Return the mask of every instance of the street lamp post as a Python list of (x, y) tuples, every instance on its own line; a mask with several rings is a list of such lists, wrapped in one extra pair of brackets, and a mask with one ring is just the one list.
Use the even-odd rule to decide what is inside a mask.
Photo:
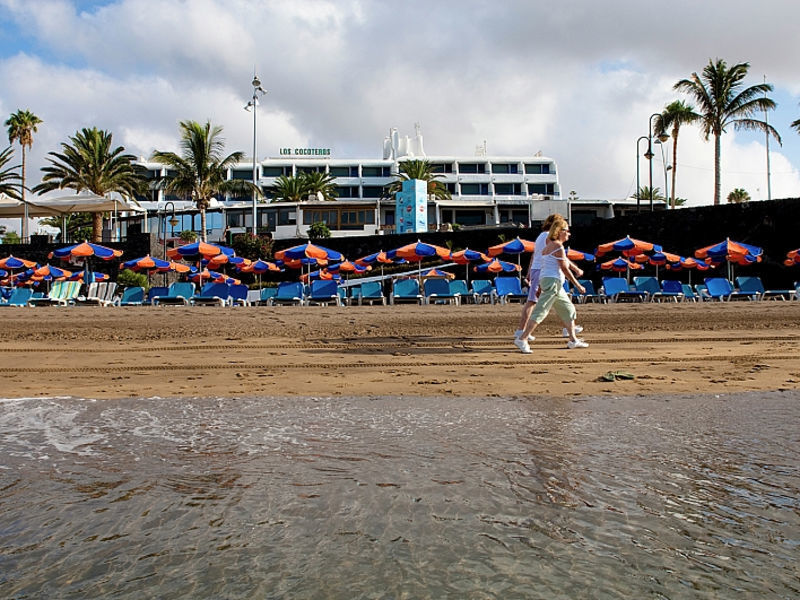
[(641, 136), (637, 139), (636, 146), (636, 191), (635, 191), (637, 202), (637, 213), (640, 212), (640, 170), (639, 160), (640, 154), (640, 141), (648, 139), (648, 136)]
[[(266, 94), (268, 92), (262, 88), (260, 79), (254, 73), (254, 77), (251, 83), (253, 88), (253, 93), (252, 98), (244, 108), (249, 112), (252, 108), (253, 118), (253, 154), (252, 158), (253, 164), (253, 168), (252, 177), (254, 186), (258, 186), (257, 177), (257, 161), (256, 157), (257, 151), (257, 112), (258, 98)], [(252, 199), (252, 215), (253, 221), (252, 230), (253, 236), (257, 235), (257, 193), (254, 188)]]
[(664, 184), (665, 186), (664, 197), (667, 208), (672, 208), (669, 201), (670, 197), (669, 192), (668, 173), (672, 168), (668, 161), (669, 152), (667, 148), (665, 151), (665, 143), (658, 139), (656, 142), (661, 148), (663, 170), (664, 172)]
[[(648, 136), (648, 150), (645, 156), (649, 161), (649, 191), (650, 211), (652, 212), (654, 208), (653, 205), (653, 174), (652, 159), (654, 155), (652, 150), (653, 136), (653, 119), (661, 116), (660, 113), (654, 113), (649, 117)], [(669, 138), (669, 135), (663, 132), (657, 136), (659, 141), (663, 143)]]

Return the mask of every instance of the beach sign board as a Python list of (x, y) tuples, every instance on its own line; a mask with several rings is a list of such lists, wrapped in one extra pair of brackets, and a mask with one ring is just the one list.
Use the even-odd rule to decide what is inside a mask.
[(401, 192), (396, 193), (396, 233), (416, 233), (428, 231), (427, 214), (427, 182), (422, 180), (408, 180), (403, 182)]

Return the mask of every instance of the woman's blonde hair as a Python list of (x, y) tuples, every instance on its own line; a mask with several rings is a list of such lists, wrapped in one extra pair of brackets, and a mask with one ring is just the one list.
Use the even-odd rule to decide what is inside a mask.
[(548, 237), (549, 240), (556, 240), (562, 230), (568, 227), (567, 221), (563, 217), (554, 220), (549, 230)]
[(564, 220), (563, 216), (557, 213), (554, 213), (549, 215), (544, 221), (542, 225), (542, 230), (549, 231), (555, 221), (560, 219)]

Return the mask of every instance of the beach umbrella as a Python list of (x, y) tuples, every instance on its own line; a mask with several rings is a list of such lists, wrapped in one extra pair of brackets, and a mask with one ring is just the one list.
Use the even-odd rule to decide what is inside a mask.
[(14, 285), (14, 280), (15, 276), (13, 271), (19, 269), (31, 269), (36, 267), (38, 263), (10, 255), (0, 260), (0, 269), (2, 269), (10, 272), (9, 279), (12, 286)]
[(663, 249), (659, 245), (649, 242), (638, 240), (628, 236), (618, 240), (602, 244), (597, 247), (595, 254), (599, 257), (609, 252), (616, 251), (620, 252), (624, 255), (630, 257), (647, 252), (659, 252)]
[(258, 277), (258, 286), (261, 290), (261, 275), (266, 272), (280, 272), (284, 270), (274, 263), (260, 259), (256, 259), (258, 260), (252, 261), (248, 264), (242, 265), (237, 267), (238, 270), (245, 273), (255, 273)]
[(390, 256), (387, 252), (380, 251), (363, 257), (355, 261), (356, 264), (363, 266), (368, 266), (377, 262), (380, 264), (381, 272), (381, 282), (383, 285), (384, 275), (384, 264), (401, 264), (406, 262), (406, 260), (395, 255)]
[(328, 266), (326, 270), (330, 273), (334, 274), (342, 272), (346, 273), (346, 279), (349, 279), (349, 273), (362, 274), (372, 269), (370, 265), (362, 266), (347, 260), (341, 261), (343, 262)]
[(310, 242), (276, 252), (273, 256), (278, 260), (287, 260), (308, 258), (321, 259), (329, 261), (341, 261), (343, 258), (342, 254), (334, 250), (313, 244)]
[(594, 262), (596, 259), (595, 255), (590, 253), (567, 248), (567, 258), (572, 261), (580, 260), (590, 262)]
[(437, 278), (454, 279), (455, 275), (452, 273), (440, 269), (432, 268), (423, 272), (421, 275), (422, 278)]
[(475, 266), (473, 270), (480, 273), (489, 272), (495, 273), (506, 272), (518, 272), (522, 269), (519, 264), (502, 261), (496, 258), (494, 258), (488, 262)]
[(207, 269), (204, 269), (193, 273), (188, 276), (188, 281), (203, 283), (203, 281), (215, 283), (222, 283), (239, 284), (240, 280), (231, 277), (223, 273), (215, 271), (211, 271)]
[(148, 254), (142, 257), (123, 262), (119, 265), (120, 270), (127, 269), (137, 272), (144, 271), (148, 273), (154, 271), (163, 272), (171, 270), (171, 265), (175, 263), (153, 257)]
[(36, 268), (33, 272), (34, 276), (48, 282), (48, 292), (49, 290), (49, 282), (53, 280), (66, 279), (72, 276), (72, 272), (49, 264)]
[(195, 242), (167, 250), (167, 256), (172, 259), (187, 259), (194, 260), (200, 257), (205, 257), (209, 258), (217, 255), (223, 252), (223, 246), (212, 244), (200, 241)]
[(757, 246), (734, 241), (727, 237), (724, 241), (698, 249), (694, 253), (696, 258), (705, 259), (707, 263), (712, 263), (720, 264), (727, 261), (728, 271), (728, 279), (733, 281), (733, 264), (747, 265), (756, 262), (760, 262), (763, 254), (763, 249)]
[(106, 261), (118, 258), (123, 255), (123, 251), (84, 241), (84, 242), (55, 250), (48, 255), (49, 259), (55, 257), (63, 260), (80, 259), (84, 259), (84, 275), (81, 279), (87, 284), (97, 280), (94, 276), (94, 272), (91, 270), (90, 259), (93, 257)]
[(300, 281), (306, 283), (311, 280), (340, 280), (340, 275), (329, 272), (327, 269), (321, 269), (304, 274), (300, 276)]
[(615, 271), (621, 274), (623, 272), (628, 272), (631, 270), (643, 269), (643, 266), (624, 257), (618, 257), (618, 258), (604, 262), (598, 265), (598, 269)]
[[(424, 243), (419, 240), (417, 242), (409, 244), (393, 250), (387, 254), (391, 257), (395, 257), (404, 259), (410, 262), (415, 262), (420, 263), (427, 258), (435, 259), (437, 258), (441, 259), (449, 256), (451, 250), (440, 246)], [(418, 279), (421, 288), (421, 274), (418, 270)]]
[(526, 252), (532, 253), (535, 248), (535, 243), (531, 241), (516, 237), (515, 239), (489, 247), (487, 253), (490, 257), (494, 257), (504, 253), (513, 254), (520, 254)]
[(466, 281), (468, 285), (469, 282), (469, 263), (480, 261), (487, 262), (491, 260), (489, 256), (481, 252), (476, 251), (467, 248), (454, 252), (453, 251), (447, 259), (456, 263), (465, 265)]
[[(504, 253), (517, 255), (517, 265), (521, 265), (520, 256), (523, 252), (533, 253), (535, 249), (535, 243), (531, 241), (517, 237), (513, 240), (489, 247), (487, 253), (490, 257), (494, 257)], [(518, 270), (519, 277), (521, 278), (521, 266)]]
[(787, 257), (784, 261), (785, 266), (792, 266), (800, 263), (800, 249), (796, 249), (788, 252)]

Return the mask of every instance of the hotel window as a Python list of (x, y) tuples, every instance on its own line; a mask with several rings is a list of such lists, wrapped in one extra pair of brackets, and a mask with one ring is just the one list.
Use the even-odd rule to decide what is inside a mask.
[(489, 195), (489, 187), (488, 183), (461, 183), (460, 186), (462, 195)]
[(495, 195), (521, 195), (521, 184), (517, 183), (495, 183), (494, 185)]
[(157, 179), (161, 176), (160, 172), (161, 173), (160, 169), (156, 170), (150, 169), (148, 169), (145, 174), (145, 176), (147, 180), (152, 180)]
[(294, 208), (279, 209), (278, 214), (278, 225), (292, 225), (296, 224), (296, 209)]
[(554, 183), (549, 183), (547, 184), (528, 184), (528, 194), (554, 195)]
[(452, 195), (452, 194), (456, 194), (456, 184), (454, 183), (446, 183), (445, 186), (448, 192)]
[[(235, 169), (232, 172), (231, 180), (239, 180), (252, 181), (253, 176), (252, 169), (247, 170)], [(258, 178), (258, 172), (257, 175)]]
[(435, 163), (431, 165), (432, 172), (437, 173), (453, 173), (453, 163)]
[(550, 172), (549, 163), (535, 164), (525, 163), (525, 174), (549, 174)]
[(384, 189), (382, 186), (362, 186), (362, 198), (379, 198), (382, 196)]
[(458, 167), (459, 173), (464, 174), (486, 174), (486, 163), (460, 163)]
[(287, 167), (273, 166), (263, 166), (262, 169), (262, 177), (277, 177), (286, 174), (285, 169)]
[(336, 190), (339, 198), (358, 198), (358, 186), (337, 186)]
[(492, 164), (491, 169), (493, 174), (518, 174), (518, 165), (509, 163), (510, 164), (503, 163), (498, 164)]
[(362, 177), (390, 177), (390, 166), (362, 166)]
[(358, 166), (331, 166), (329, 170), (330, 175), (334, 177), (358, 177)]
[(316, 173), (325, 171), (325, 166), (297, 166), (297, 174), (304, 173)]

